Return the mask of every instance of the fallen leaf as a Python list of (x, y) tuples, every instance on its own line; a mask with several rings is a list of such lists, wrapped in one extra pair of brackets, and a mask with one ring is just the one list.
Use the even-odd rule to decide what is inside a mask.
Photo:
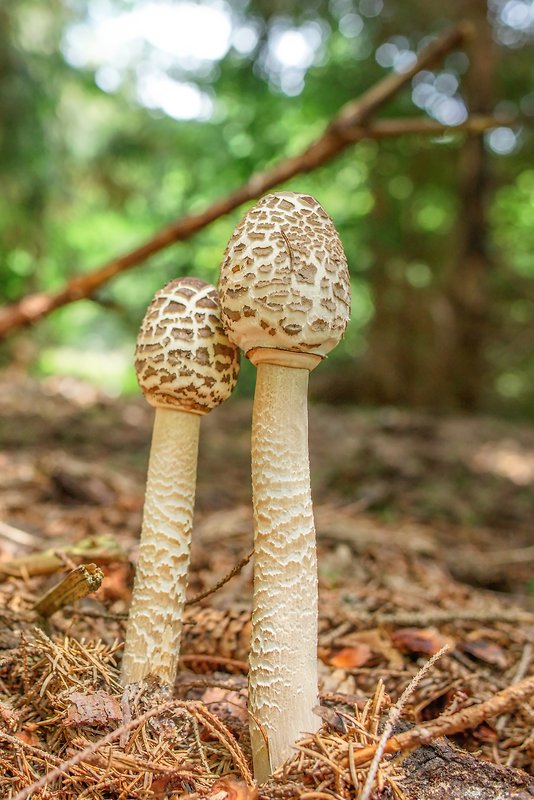
[(209, 707), (210, 711), (227, 722), (232, 718), (236, 719), (244, 723), (248, 723), (247, 700), (246, 695), (235, 691), (223, 689), (219, 687), (210, 687), (202, 694), (201, 699), (204, 704)]
[(71, 704), (63, 723), (66, 727), (81, 726), (85, 725), (99, 727), (104, 726), (111, 722), (122, 721), (122, 712), (118, 700), (100, 689), (92, 694), (86, 694), (79, 692), (74, 692), (67, 697)]
[(41, 741), (35, 732), (27, 729), (23, 729), (15, 734), (16, 738), (25, 743), (34, 747), (41, 747), (42, 743)]
[(216, 782), (212, 787), (210, 793), (207, 797), (215, 800), (216, 796), (222, 797), (225, 793), (225, 800), (257, 800), (258, 794), (256, 787), (249, 786), (242, 781), (232, 776), (226, 776)]
[(362, 666), (372, 659), (373, 655), (371, 648), (368, 644), (362, 642), (350, 647), (345, 647), (337, 651), (331, 651), (332, 654), (328, 656), (328, 664), (339, 668), (348, 669)]
[(394, 646), (402, 652), (432, 655), (438, 652), (446, 644), (453, 645), (452, 639), (443, 635), (435, 628), (401, 628), (391, 633), (391, 640)]
[(313, 713), (320, 717), (325, 722), (334, 730), (339, 733), (342, 734), (346, 733), (346, 725), (344, 717), (335, 710), (335, 708), (327, 706), (315, 706), (313, 709)]
[(373, 656), (385, 661), (391, 669), (402, 669), (404, 665), (402, 657), (392, 643), (390, 636), (383, 629), (375, 628), (366, 631), (362, 631), (355, 634), (353, 633), (341, 638), (337, 642), (338, 645), (344, 645), (350, 648), (365, 645), (371, 649)]
[(464, 642), (461, 645), (461, 649), (465, 652), (474, 657), (489, 664), (495, 665), (504, 670), (508, 665), (508, 659), (503, 649), (497, 644), (486, 639), (477, 639)]
[(96, 594), (97, 599), (104, 603), (114, 602), (118, 600), (123, 600), (130, 603), (132, 592), (131, 583), (131, 565), (128, 563), (114, 563), (103, 568), (104, 574), (104, 579), (100, 588)]

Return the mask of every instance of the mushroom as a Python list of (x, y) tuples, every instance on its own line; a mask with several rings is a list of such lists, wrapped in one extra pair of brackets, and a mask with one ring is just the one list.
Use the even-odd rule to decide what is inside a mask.
[(200, 418), (228, 398), (234, 387), (239, 369), (239, 351), (230, 343), (221, 326), (216, 288), (201, 280), (187, 277), (173, 280), (156, 294), (144, 317), (137, 342), (135, 365), (139, 384), (147, 400), (156, 409), (148, 471), (139, 556), (128, 623), (122, 669), (123, 684), (133, 683), (152, 673), (163, 684), (172, 685), (176, 676), (187, 580), (195, 489)]
[(321, 722), (312, 710), (318, 703), (317, 670), (317, 633), (318, 599), (315, 533), (311, 496), (307, 434), (307, 400), (308, 374), (342, 338), (350, 314), (350, 283), (344, 251), (332, 221), (314, 198), (285, 191), (265, 197), (245, 215), (228, 244), (219, 280), (220, 316), (230, 338), (257, 367), (252, 429), (252, 475), (255, 534), (254, 596), (249, 675), (250, 726), (255, 776), (261, 782), (291, 754), (293, 744), (303, 732), (315, 732)]

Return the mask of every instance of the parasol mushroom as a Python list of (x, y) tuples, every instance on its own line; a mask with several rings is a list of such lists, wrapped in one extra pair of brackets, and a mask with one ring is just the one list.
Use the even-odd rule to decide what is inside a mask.
[(220, 316), (231, 340), (242, 349), (257, 368), (252, 430), (252, 475), (255, 529), (254, 599), (249, 674), (249, 711), (255, 778), (263, 782), (291, 753), (292, 746), (302, 733), (316, 731), (321, 720), (312, 712), (318, 701), (317, 672), (317, 577), (315, 533), (311, 498), (307, 432), (307, 400), (308, 374), (342, 338), (350, 314), (350, 286), (346, 260), (335, 226), (316, 200), (309, 196), (282, 192), (264, 197), (241, 221), (228, 244), (219, 281)]
[(164, 684), (172, 685), (176, 676), (186, 589), (195, 491), (200, 418), (225, 400), (233, 390), (239, 370), (239, 354), (222, 329), (215, 287), (195, 278), (180, 278), (171, 282), (156, 294), (145, 315), (137, 341), (135, 364), (139, 384), (148, 402), (156, 408), (147, 480), (139, 556), (129, 617), (122, 668), (123, 684), (141, 680), (151, 673)]

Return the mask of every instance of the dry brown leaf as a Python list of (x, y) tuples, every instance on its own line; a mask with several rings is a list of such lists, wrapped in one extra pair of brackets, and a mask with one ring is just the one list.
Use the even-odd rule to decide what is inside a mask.
[(468, 654), (480, 660), (499, 667), (504, 670), (508, 665), (508, 659), (503, 649), (496, 643), (483, 638), (462, 642), (461, 649)]
[(41, 741), (35, 732), (27, 728), (25, 728), (15, 734), (16, 738), (26, 744), (30, 745), (34, 747), (41, 747), (42, 743)]
[(373, 653), (370, 646), (366, 643), (360, 642), (351, 647), (345, 647), (337, 651), (331, 651), (327, 658), (327, 663), (338, 668), (348, 669), (362, 666), (372, 659)]
[(103, 568), (104, 574), (104, 579), (102, 584), (96, 595), (97, 599), (104, 603), (114, 602), (118, 600), (123, 600), (129, 603), (132, 595), (131, 566), (129, 563), (115, 563)]
[(223, 689), (219, 687), (209, 687), (202, 695), (201, 699), (204, 704), (209, 707), (210, 711), (226, 721), (231, 718), (237, 719), (244, 723), (248, 723), (247, 699), (245, 694), (234, 691)]
[(67, 727), (81, 726), (85, 725), (99, 727), (105, 726), (111, 722), (122, 721), (122, 712), (118, 700), (100, 689), (92, 694), (86, 694), (79, 692), (73, 692), (68, 697), (71, 703), (63, 723)]
[(343, 644), (347, 647), (355, 647), (361, 645), (368, 646), (371, 650), (373, 655), (386, 662), (388, 666), (394, 669), (402, 669), (404, 665), (403, 659), (399, 652), (393, 645), (390, 637), (385, 630), (378, 628), (359, 632), (355, 634), (351, 634), (338, 640), (338, 644)]
[(391, 640), (394, 646), (399, 650), (403, 652), (431, 655), (436, 654), (445, 644), (453, 645), (451, 638), (443, 635), (435, 628), (401, 628), (391, 633)]
[(213, 785), (210, 793), (207, 797), (212, 800), (216, 798), (220, 798), (220, 800), (257, 800), (258, 794), (256, 787), (248, 786), (242, 781), (232, 776), (225, 776)]

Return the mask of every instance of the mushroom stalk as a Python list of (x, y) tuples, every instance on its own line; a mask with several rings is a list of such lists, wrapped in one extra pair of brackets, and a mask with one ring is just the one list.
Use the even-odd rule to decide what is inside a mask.
[(252, 439), (253, 494), (255, 514), (256, 548), (253, 623), (249, 677), (250, 723), (256, 779), (261, 782), (291, 754), (292, 746), (302, 733), (314, 732), (320, 724), (312, 709), (317, 705), (317, 582), (314, 527), (310, 491), (307, 440), (307, 375), (341, 339), (348, 321), (350, 306), (350, 285), (345, 255), (333, 223), (317, 201), (312, 196), (283, 192), (265, 197), (245, 215), (228, 243), (219, 280), (220, 317), (229, 337), (258, 368)]
[(222, 329), (215, 287), (195, 278), (185, 277), (172, 281), (156, 294), (143, 319), (137, 341), (135, 364), (138, 381), (147, 401), (156, 409), (147, 483), (138, 564), (126, 637), (121, 680), (126, 684), (139, 681), (151, 674), (162, 683), (172, 686), (176, 675), (189, 563), (189, 554), (195, 493), (200, 417), (220, 405), (232, 392), (239, 369), (239, 354)]
[[(254, 610), (253, 614), (250, 659), (249, 706), (251, 714), (251, 739), (255, 777), (260, 782), (265, 781), (276, 767), (291, 755), (293, 745), (304, 732), (316, 732), (321, 722), (312, 710), (318, 703), (317, 672), (317, 632), (318, 598), (315, 533), (309, 475), (307, 406), (308, 370), (261, 362), (258, 366), (252, 428), (252, 476), (255, 529)], [(291, 354), (297, 364), (299, 354)]]
[[(172, 683), (177, 672), (188, 571), (196, 480), (200, 414), (165, 408), (156, 408), (147, 480), (146, 495), (138, 561), (132, 603), (128, 621), (127, 644), (123, 658), (122, 675), (124, 683), (139, 681), (150, 673), (157, 674), (163, 683)], [(157, 564), (157, 575), (153, 574)]]

